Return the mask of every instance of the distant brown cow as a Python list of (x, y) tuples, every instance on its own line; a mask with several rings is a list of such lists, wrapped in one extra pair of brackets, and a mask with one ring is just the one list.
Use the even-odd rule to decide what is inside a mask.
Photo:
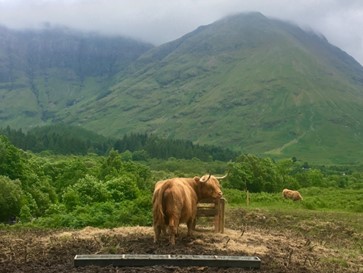
[(283, 197), (287, 199), (290, 199), (294, 201), (298, 201), (303, 200), (303, 198), (299, 192), (297, 191), (286, 189), (285, 188), (282, 192)]
[(197, 211), (197, 204), (199, 200), (207, 198), (222, 198), (222, 192), (218, 179), (223, 179), (225, 177), (217, 177), (210, 175), (205, 175), (200, 178), (199, 177), (189, 178), (174, 178), (156, 182), (153, 197), (153, 224), (155, 236), (154, 237), (154, 243), (159, 240), (161, 231), (165, 232), (167, 225), (169, 228), (170, 244), (175, 245), (175, 236), (178, 232), (178, 227), (180, 223), (186, 223), (188, 228), (188, 236), (192, 235), (191, 234)]

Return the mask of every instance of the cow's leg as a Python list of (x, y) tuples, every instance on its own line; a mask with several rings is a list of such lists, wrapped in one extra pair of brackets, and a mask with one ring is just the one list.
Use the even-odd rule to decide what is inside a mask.
[(169, 222), (169, 233), (170, 243), (171, 245), (175, 245), (175, 237), (177, 233), (178, 221), (174, 220), (176, 219), (171, 218)]
[(160, 238), (161, 228), (161, 226), (157, 224), (154, 224), (154, 243), (158, 242)]
[(188, 230), (187, 235), (188, 237), (192, 236), (192, 232), (194, 228), (195, 230), (195, 219), (191, 218), (187, 223), (187, 226)]
[(161, 231), (163, 235), (166, 235), (167, 234), (166, 227), (164, 224), (161, 228)]

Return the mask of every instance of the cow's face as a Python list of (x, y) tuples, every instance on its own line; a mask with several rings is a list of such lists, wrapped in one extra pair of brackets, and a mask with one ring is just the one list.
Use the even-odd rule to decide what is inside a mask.
[(205, 175), (200, 178), (198, 177), (193, 178), (195, 179), (195, 180), (198, 184), (199, 194), (201, 198), (221, 198), (223, 194), (221, 190), (221, 188), (220, 184), (218, 180), (215, 176), (209, 175)]

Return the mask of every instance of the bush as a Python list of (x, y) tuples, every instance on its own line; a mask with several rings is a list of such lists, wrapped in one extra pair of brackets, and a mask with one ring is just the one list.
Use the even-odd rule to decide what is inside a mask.
[(20, 180), (12, 180), (9, 178), (4, 176), (0, 176), (0, 214), (0, 222), (7, 222), (11, 218), (19, 215), (22, 202), (23, 192), (21, 188)]
[(104, 183), (100, 181), (95, 177), (90, 175), (86, 175), (86, 177), (78, 180), (77, 183), (67, 188), (63, 195), (63, 201), (68, 210), (72, 210), (75, 206), (80, 205), (84, 205), (91, 204), (97, 202), (102, 202), (106, 201), (110, 199), (110, 194), (107, 189)]
[(132, 200), (136, 199), (139, 195), (139, 190), (137, 186), (136, 181), (131, 177), (127, 175), (124, 175), (117, 177), (110, 180), (105, 183), (106, 188), (110, 195), (113, 200), (114, 201), (119, 202), (125, 200)]
[(316, 210), (317, 208), (315, 204), (313, 203), (315, 202), (308, 201), (304, 201), (303, 206), (305, 208), (309, 210)]
[(246, 192), (235, 189), (223, 189), (223, 193), (224, 197), (228, 203), (229, 204), (246, 204)]

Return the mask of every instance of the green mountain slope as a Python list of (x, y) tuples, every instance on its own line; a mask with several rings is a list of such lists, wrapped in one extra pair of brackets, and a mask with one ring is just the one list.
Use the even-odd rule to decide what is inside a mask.
[(13, 127), (21, 127), (26, 128), (30, 126), (46, 124), (57, 119), (58, 111), (65, 109), (81, 102), (85, 99), (104, 96), (108, 91), (109, 86), (113, 84), (113, 77), (122, 71), (142, 53), (151, 48), (151, 45), (138, 42), (131, 39), (106, 37), (95, 34), (87, 34), (64, 28), (47, 28), (37, 31), (26, 30), (22, 31), (14, 31), (0, 26), (0, 120)]
[(328, 163), (350, 163), (363, 162), (363, 67), (347, 54), (329, 43), (323, 36), (303, 30), (291, 24), (267, 18), (258, 12), (228, 17), (209, 25), (200, 27), (194, 31), (172, 42), (148, 50), (123, 70), (112, 77), (114, 84), (109, 89), (90, 84), (95, 90), (82, 97), (75, 103), (53, 112), (53, 116), (45, 118), (47, 122), (62, 122), (79, 125), (107, 136), (119, 137), (129, 132), (146, 132), (169, 138), (186, 139), (199, 144), (211, 144), (274, 157), (293, 157), (311, 162)]
[[(362, 158), (363, 128), (363, 68), (350, 56), (330, 44), (324, 37), (310, 32), (306, 32), (291, 24), (269, 19), (260, 14), (256, 13), (229, 17), (207, 26), (203, 26), (177, 40), (153, 49), (142, 55), (112, 89), (110, 94), (82, 109), (74, 109), (73, 115), (81, 117), (82, 125), (99, 131), (106, 135), (119, 135), (132, 131), (155, 133), (164, 137), (189, 139), (197, 143), (205, 143), (274, 156), (292, 156), (314, 162), (352, 163)], [(76, 122), (64, 114), (64, 121)]]

